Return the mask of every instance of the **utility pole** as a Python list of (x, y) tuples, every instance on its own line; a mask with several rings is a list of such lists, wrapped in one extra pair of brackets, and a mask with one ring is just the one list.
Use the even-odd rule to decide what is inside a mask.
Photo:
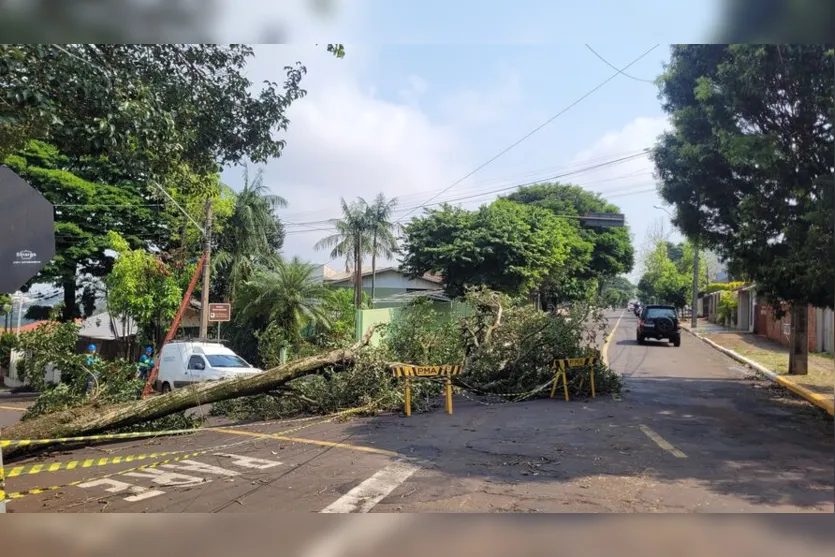
[(209, 309), (209, 299), (211, 267), (210, 263), (211, 251), (212, 209), (212, 203), (209, 199), (206, 204), (205, 215), (204, 253), (205, 259), (203, 269), (203, 275), (201, 297), (201, 317), (199, 338), (202, 340), (208, 339)]

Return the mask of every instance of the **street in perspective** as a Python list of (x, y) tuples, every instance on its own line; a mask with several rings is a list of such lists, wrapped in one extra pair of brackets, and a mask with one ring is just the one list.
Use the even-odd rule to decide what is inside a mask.
[[(552, 115), (521, 134), (515, 127), (479, 135), (459, 113), (440, 115), (398, 97), (357, 109), (334, 103), (328, 86), (369, 54), (338, 43), (308, 48), (310, 66), (275, 64), (289, 56), (283, 45), (48, 45), (0, 44), (0, 60), (10, 69), (0, 107), (0, 457), (0, 513), (835, 513), (835, 143), (831, 126), (822, 125), (835, 109), (832, 47), (810, 45), (637, 45), (630, 61), (613, 63), (603, 49), (564, 47), (596, 68), (578, 76), (584, 90), (544, 102), (527, 87), (530, 106), (508, 106), (524, 122), (541, 109)], [(398, 142), (400, 125), (411, 135), (427, 132), (409, 110), (468, 139), (450, 173), (431, 143)], [(315, 113), (348, 120), (361, 146), (328, 149), (326, 138), (341, 132)], [(380, 152), (417, 149), (420, 163), (404, 158), (380, 166)], [(626, 128), (594, 116), (602, 105), (622, 111)], [(584, 113), (589, 124), (572, 134), (560, 123)], [(124, 101), (125, 91), (149, 91), (131, 101)], [(541, 56), (521, 46), (514, 56)], [(258, 89), (261, 78), (283, 82)]]

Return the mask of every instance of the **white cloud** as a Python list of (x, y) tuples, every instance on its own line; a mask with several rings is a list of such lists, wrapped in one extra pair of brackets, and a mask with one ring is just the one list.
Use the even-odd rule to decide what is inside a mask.
[(503, 68), (498, 77), (498, 86), (492, 85), (480, 87), (479, 89), (467, 89), (450, 95), (441, 102), (441, 108), (447, 117), (465, 126), (470, 127), (492, 125), (508, 117), (510, 108), (522, 100), (522, 88), (518, 74), (507, 68)]
[[(663, 205), (663, 201), (657, 193), (655, 180), (653, 175), (654, 167), (648, 156), (640, 156), (634, 159), (606, 166), (572, 177), (571, 181), (591, 190), (600, 192), (603, 197), (620, 207), (630, 228), (637, 256), (648, 232), (660, 219), (667, 230), (674, 230), (666, 213), (654, 207)], [(659, 135), (671, 128), (667, 117), (637, 117), (621, 129), (608, 132), (593, 145), (577, 154), (572, 162), (578, 168), (587, 167), (607, 161), (628, 156), (654, 146)], [(629, 277), (635, 283), (640, 276), (640, 261), (636, 261), (635, 267)], [(671, 241), (679, 241), (682, 237), (676, 232), (672, 232)]]
[[(264, 177), (269, 188), (287, 199), (290, 206), (279, 213), (289, 223), (308, 223), (305, 227), (289, 224), (284, 253), (289, 256), (298, 255), (309, 260), (325, 262), (329, 259), (326, 253), (313, 251), (314, 243), (327, 234), (327, 224), (321, 221), (340, 216), (339, 197), (351, 201), (359, 195), (369, 200), (380, 191), (389, 198), (444, 188), (470, 170), (471, 163), (466, 147), (455, 127), (433, 123), (417, 106), (377, 98), (372, 84), (362, 81), (363, 69), (374, 53), (352, 46), (346, 59), (335, 60), (320, 49), (290, 49), (277, 45), (256, 48), (256, 61), (250, 69), (252, 80), (256, 82), (268, 77), (275, 79), (275, 68), (283, 67), (289, 60), (302, 59), (309, 69), (303, 84), (309, 94), (294, 104), (289, 111), (290, 125), (286, 135), (287, 145), (281, 157), (266, 166)], [(416, 94), (429, 86), (415, 76), (402, 85)], [(240, 183), (241, 169), (228, 169), (223, 178), (234, 187)], [(405, 199), (402, 205), (417, 204), (430, 196), (426, 194)]]

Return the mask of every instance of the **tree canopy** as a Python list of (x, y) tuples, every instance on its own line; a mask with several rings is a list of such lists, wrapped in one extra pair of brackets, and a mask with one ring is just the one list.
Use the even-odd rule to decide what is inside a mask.
[(661, 181), (660, 194), (677, 209), (674, 222), (689, 238), (697, 238), (700, 244), (715, 249), (734, 274), (755, 280), (762, 295), (801, 304), (835, 306), (835, 248), (832, 241), (835, 204), (832, 177), (833, 132), (831, 123), (835, 116), (832, 88), (833, 49), (814, 45), (681, 45), (672, 47), (671, 62), (660, 79), (662, 106), (672, 116), (673, 130), (663, 135), (652, 155)]
[(531, 294), (549, 280), (557, 289), (586, 266), (591, 258), (592, 244), (584, 240), (575, 226), (540, 207), (524, 205), (506, 200), (498, 200), (475, 211), (469, 211), (447, 205), (431, 210), (423, 217), (415, 219), (405, 227), (403, 268), (416, 277), (429, 272), (442, 274), (449, 294), (460, 297), (468, 286), (484, 286), (511, 294)]
[(645, 302), (670, 304), (680, 308), (687, 305), (691, 284), (689, 276), (680, 269), (670, 257), (668, 242), (661, 241), (656, 243), (655, 248), (645, 257), (643, 273), (638, 284), (639, 297)]
[[(306, 95), (300, 84), (306, 69), (299, 63), (284, 68), (286, 78), (282, 84), (266, 80), (259, 89), (246, 77), (245, 66), (255, 53), (248, 45), (183, 44), (0, 44), (0, 158), (24, 147), (29, 139), (41, 139), (54, 145), (63, 154), (72, 158), (105, 156), (122, 168), (163, 181), (184, 165), (200, 175), (217, 173), (221, 165), (237, 163), (245, 159), (260, 163), (279, 156), (286, 142), (278, 136), (290, 124), (286, 112), (292, 102)], [(338, 57), (342, 50), (332, 50)]]
[(113, 260), (104, 252), (111, 247), (106, 232), (110, 230), (120, 233), (133, 248), (143, 247), (167, 236), (166, 213), (146, 195), (146, 186), (114, 175), (112, 184), (96, 180), (104, 173), (101, 167), (93, 171), (90, 164), (74, 168), (68, 159), (53, 146), (33, 140), (20, 152), (5, 159), (5, 163), (28, 182), (55, 206), (55, 225), (56, 257), (30, 282), (51, 282), (64, 288), (63, 319), (68, 320), (80, 316), (77, 298), (78, 275), (101, 277), (109, 273)]
[[(579, 186), (554, 183), (547, 183), (537, 185), (522, 187), (517, 191), (507, 196), (508, 200), (527, 205), (532, 205), (546, 209), (559, 217), (577, 217), (591, 213), (620, 213), (620, 209), (602, 198), (597, 193), (586, 190)], [(582, 238), (593, 245), (593, 250), (585, 278), (590, 279), (602, 279), (628, 273), (633, 269), (635, 257), (628, 227), (608, 228), (599, 228), (582, 225), (578, 218), (569, 219)]]

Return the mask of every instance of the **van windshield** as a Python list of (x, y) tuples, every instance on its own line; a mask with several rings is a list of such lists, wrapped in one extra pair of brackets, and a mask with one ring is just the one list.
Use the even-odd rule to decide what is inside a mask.
[(234, 367), (247, 368), (252, 367), (240, 357), (236, 355), (214, 355), (204, 355), (212, 367)]

